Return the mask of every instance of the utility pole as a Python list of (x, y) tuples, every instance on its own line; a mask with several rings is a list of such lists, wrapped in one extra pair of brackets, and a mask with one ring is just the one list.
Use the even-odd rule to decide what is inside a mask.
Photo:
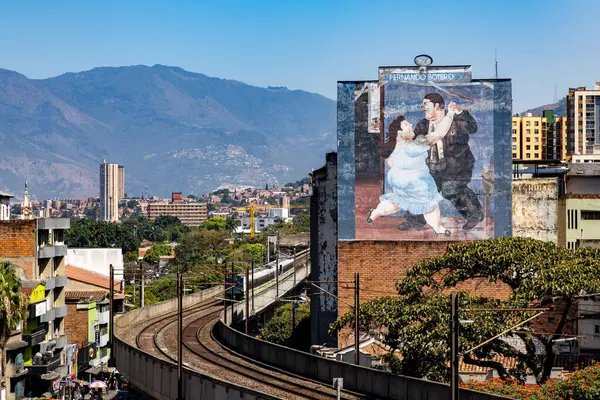
[(110, 358), (114, 361), (114, 352), (115, 348), (114, 343), (114, 279), (114, 268), (112, 264), (110, 264), (110, 271), (109, 282), (110, 286), (109, 293), (110, 293), (109, 300), (109, 307), (110, 319), (109, 328), (110, 350), (111, 350), (110, 354)]
[(183, 362), (182, 358), (183, 346), (182, 342), (183, 336), (183, 274), (178, 271), (177, 278), (177, 284), (178, 306), (178, 356), (177, 360), (178, 364), (177, 366), (178, 370), (177, 374), (178, 378), (178, 400), (184, 400), (183, 391)]
[(144, 261), (140, 262), (140, 268), (141, 282), (140, 299), (141, 303), (141, 307), (144, 307), (145, 301), (144, 303), (145, 295), (144, 291), (145, 285), (145, 280), (144, 273), (143, 262)]
[[(252, 294), (252, 311), (254, 312), (255, 309), (254, 304), (254, 273), (255, 263), (253, 258), (252, 261), (252, 288), (251, 286)], [(262, 245), (261, 247), (261, 262), (262, 260)]]
[(233, 299), (234, 301), (234, 295), (235, 283), (234, 278), (235, 274), (234, 270), (235, 268), (234, 264), (234, 260), (232, 260), (231, 269), (231, 286), (230, 299), (232, 300), (231, 309), (231, 323), (233, 326), (234, 320), (234, 311), (235, 309)]
[(270, 261), (270, 243), (269, 236), (267, 236), (267, 240), (266, 257), (266, 263), (267, 265)]
[(459, 335), (459, 295), (452, 292), (451, 297), (451, 345), (451, 400), (459, 400), (459, 363), (458, 359), (459, 355), (459, 345), (458, 341)]
[(245, 296), (245, 333), (247, 336), (248, 332), (249, 310), (249, 294), (250, 296), (249, 286), (250, 282), (249, 281), (249, 271), (247, 267), (246, 268), (246, 277), (245, 275), (246, 281), (246, 290), (244, 294)]
[(291, 312), (292, 318), (291, 316), (292, 324), (292, 335), (293, 337), (293, 332), (295, 329), (295, 319), (296, 309), (298, 306), (297, 300), (295, 300), (290, 304), (292, 304), (292, 308)]
[(279, 295), (278, 284), (279, 266), (279, 252), (277, 252), (276, 255), (276, 264), (275, 268), (276, 290), (276, 299), (277, 299)]
[(296, 252), (296, 248), (294, 245), (293, 252), (294, 256), (293, 267), (293, 280), (294, 288), (296, 285)]
[(224, 308), (223, 314), (224, 324), (227, 325), (227, 300), (228, 296), (227, 285), (227, 278), (226, 280), (227, 270), (226, 264), (224, 261), (223, 266), (224, 286), (225, 291), (224, 296), (223, 304)]
[(360, 298), (359, 275), (358, 271), (355, 275), (355, 316), (355, 364), (358, 365), (360, 364), (359, 355), (360, 355), (359, 342), (359, 336), (360, 338), (359, 329), (360, 303)]

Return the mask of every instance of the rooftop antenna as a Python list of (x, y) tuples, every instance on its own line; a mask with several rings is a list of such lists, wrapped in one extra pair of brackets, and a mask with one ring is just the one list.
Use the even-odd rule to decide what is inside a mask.
[(498, 78), (498, 68), (497, 53), (497, 49), (495, 49), (495, 76), (497, 80)]

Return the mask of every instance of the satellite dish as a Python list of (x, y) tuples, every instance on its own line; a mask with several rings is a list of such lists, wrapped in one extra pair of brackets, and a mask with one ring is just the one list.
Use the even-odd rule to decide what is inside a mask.
[(430, 66), (433, 62), (433, 60), (431, 56), (424, 54), (420, 54), (422, 55), (418, 55), (414, 58), (414, 62), (417, 66), (421, 67), (425, 67)]

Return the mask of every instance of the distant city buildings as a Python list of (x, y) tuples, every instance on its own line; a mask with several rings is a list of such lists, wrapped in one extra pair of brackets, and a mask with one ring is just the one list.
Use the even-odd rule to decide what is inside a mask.
[(147, 204), (147, 214), (149, 219), (152, 220), (162, 216), (166, 216), (177, 217), (183, 225), (190, 226), (198, 226), (208, 218), (207, 203), (188, 202), (184, 202), (182, 195), (179, 191), (172, 194), (171, 202), (155, 202)]
[(104, 159), (101, 165), (100, 163), (100, 180), (99, 184), (100, 188), (100, 215), (99, 219), (102, 221), (116, 222), (119, 218), (119, 201), (124, 195), (124, 167), (117, 164), (109, 164)]
[(512, 119), (512, 158), (519, 160), (567, 160), (567, 121), (565, 117), (555, 116), (552, 111), (546, 110), (543, 116), (533, 116), (530, 112), (521, 116), (514, 116)]
[(574, 155), (593, 154), (595, 144), (600, 144), (600, 82), (596, 82), (593, 90), (588, 90), (584, 87), (570, 88), (567, 96), (568, 142), (567, 146), (569, 155)]

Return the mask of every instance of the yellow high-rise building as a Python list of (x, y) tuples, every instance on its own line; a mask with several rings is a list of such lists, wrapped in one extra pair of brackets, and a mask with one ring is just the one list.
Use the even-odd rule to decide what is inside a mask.
[(555, 117), (552, 111), (544, 111), (544, 116), (538, 117), (533, 116), (529, 113), (523, 116), (514, 116), (512, 119), (512, 158), (518, 160), (523, 160), (527, 161), (534, 160), (566, 160), (566, 134), (567, 130), (566, 117)]

